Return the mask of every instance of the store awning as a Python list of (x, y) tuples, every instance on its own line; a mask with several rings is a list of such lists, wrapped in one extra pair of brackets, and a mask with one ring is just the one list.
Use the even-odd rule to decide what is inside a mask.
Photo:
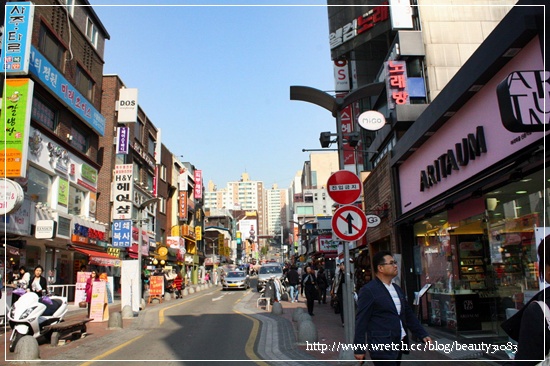
[(70, 248), (85, 255), (89, 256), (89, 264), (101, 266), (115, 266), (117, 267), (121, 265), (121, 262), (119, 258), (115, 257), (104, 252), (100, 252), (81, 248), (77, 247), (72, 247)]

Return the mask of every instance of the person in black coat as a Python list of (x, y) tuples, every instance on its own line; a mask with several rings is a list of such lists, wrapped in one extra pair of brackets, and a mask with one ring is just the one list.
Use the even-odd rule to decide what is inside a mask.
[[(520, 310), (513, 316), (501, 324), (501, 327), (509, 334), (511, 338), (518, 341), (517, 350), (513, 364), (515, 365), (528, 366), (535, 365), (545, 358), (549, 356), (550, 350), (550, 327), (545, 318), (542, 308), (537, 302), (542, 300), (548, 307), (550, 303), (550, 288), (539, 292)], [(542, 242), (538, 247), (539, 263), (539, 275), (541, 280), (550, 283), (550, 234)]]
[(300, 277), (297, 271), (297, 269), (295, 265), (291, 265), (290, 269), (289, 270), (286, 274), (286, 278), (288, 281), (290, 296), (291, 303), (292, 302), (297, 302), (298, 300), (298, 286), (300, 283)]
[[(361, 288), (358, 298), (354, 344), (366, 345), (365, 333), (370, 345), (386, 345), (389, 349), (375, 351), (371, 348), (369, 353), (374, 365), (390, 366), (399, 365), (403, 352), (395, 349), (392, 345), (408, 344), (407, 330), (411, 330), (414, 335), (425, 342), (432, 341), (425, 329), (421, 325), (414, 312), (409, 305), (401, 288), (390, 281), (399, 273), (397, 263), (389, 251), (380, 251), (373, 256), (373, 264), (376, 277)], [(366, 351), (358, 346), (355, 355), (356, 360), (364, 360)]]
[(44, 296), (48, 293), (47, 288), (47, 282), (46, 278), (42, 275), (43, 271), (43, 267), (39, 265), (35, 267), (34, 272), (34, 277), (30, 280), (30, 284), (29, 287), (31, 291), (35, 293), (40, 297)]
[(302, 296), (305, 292), (308, 312), (310, 316), (314, 316), (313, 315), (314, 302), (318, 294), (317, 284), (317, 280), (314, 272), (311, 266), (307, 266), (304, 274), (302, 278), (301, 288)]

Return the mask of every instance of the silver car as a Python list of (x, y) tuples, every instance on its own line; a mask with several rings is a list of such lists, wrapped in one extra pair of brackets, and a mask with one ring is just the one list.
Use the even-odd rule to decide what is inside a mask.
[(283, 274), (281, 265), (276, 263), (269, 263), (261, 266), (258, 274), (257, 289), (258, 292), (262, 290), (267, 282), (271, 277), (282, 278)]
[(246, 272), (238, 270), (230, 271), (225, 275), (225, 277), (222, 282), (223, 289), (243, 289), (245, 290), (250, 288), (250, 284), (249, 277)]

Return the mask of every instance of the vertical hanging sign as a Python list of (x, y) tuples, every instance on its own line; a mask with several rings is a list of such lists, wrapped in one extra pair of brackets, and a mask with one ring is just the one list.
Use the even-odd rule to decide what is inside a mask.
[(117, 127), (117, 133), (116, 154), (128, 154), (129, 148), (129, 128), (127, 127)]
[(119, 91), (118, 114), (117, 123), (134, 123), (137, 121), (138, 109), (138, 88), (121, 88)]
[(201, 199), (202, 197), (202, 170), (195, 170), (194, 173), (194, 196), (195, 200)]
[(407, 80), (406, 61), (389, 61), (385, 63), (387, 96), (388, 100), (388, 109), (395, 109), (395, 104), (410, 104), (410, 101), (407, 86)]
[(335, 92), (349, 92), (351, 88), (349, 71), (348, 66), (348, 62), (345, 60), (336, 60), (334, 63)]
[(188, 204), (187, 199), (187, 191), (179, 191), (179, 216), (180, 220), (186, 220), (187, 218), (187, 213), (188, 209), (187, 208)]
[(1, 48), (0, 67), (0, 72), (15, 75), (27, 75), (29, 71), (31, 39), (34, 14), (34, 5), (30, 2), (16, 2), (5, 4), (5, 13), (6, 13), (4, 34), (0, 42), (4, 42)]
[(112, 220), (132, 220), (132, 209), (133, 205), (132, 201), (133, 193), (133, 164), (117, 164), (115, 167), (113, 181), (113, 207)]
[(6, 79), (4, 83), (4, 89), (2, 101), (2, 108), (0, 114), (0, 121), (4, 124), (4, 128), (0, 129), (0, 176), (7, 178), (22, 178), (26, 177), (26, 173), (29, 135), (32, 103), (32, 99), (34, 82), (26, 78), (18, 78), (16, 79)]

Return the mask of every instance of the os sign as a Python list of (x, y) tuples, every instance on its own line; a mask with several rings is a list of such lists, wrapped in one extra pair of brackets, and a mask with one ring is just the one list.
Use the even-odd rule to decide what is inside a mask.
[(361, 127), (367, 130), (374, 131), (381, 129), (384, 125), (386, 121), (384, 116), (381, 112), (370, 110), (372, 111), (367, 111), (362, 113), (358, 118), (358, 122)]

